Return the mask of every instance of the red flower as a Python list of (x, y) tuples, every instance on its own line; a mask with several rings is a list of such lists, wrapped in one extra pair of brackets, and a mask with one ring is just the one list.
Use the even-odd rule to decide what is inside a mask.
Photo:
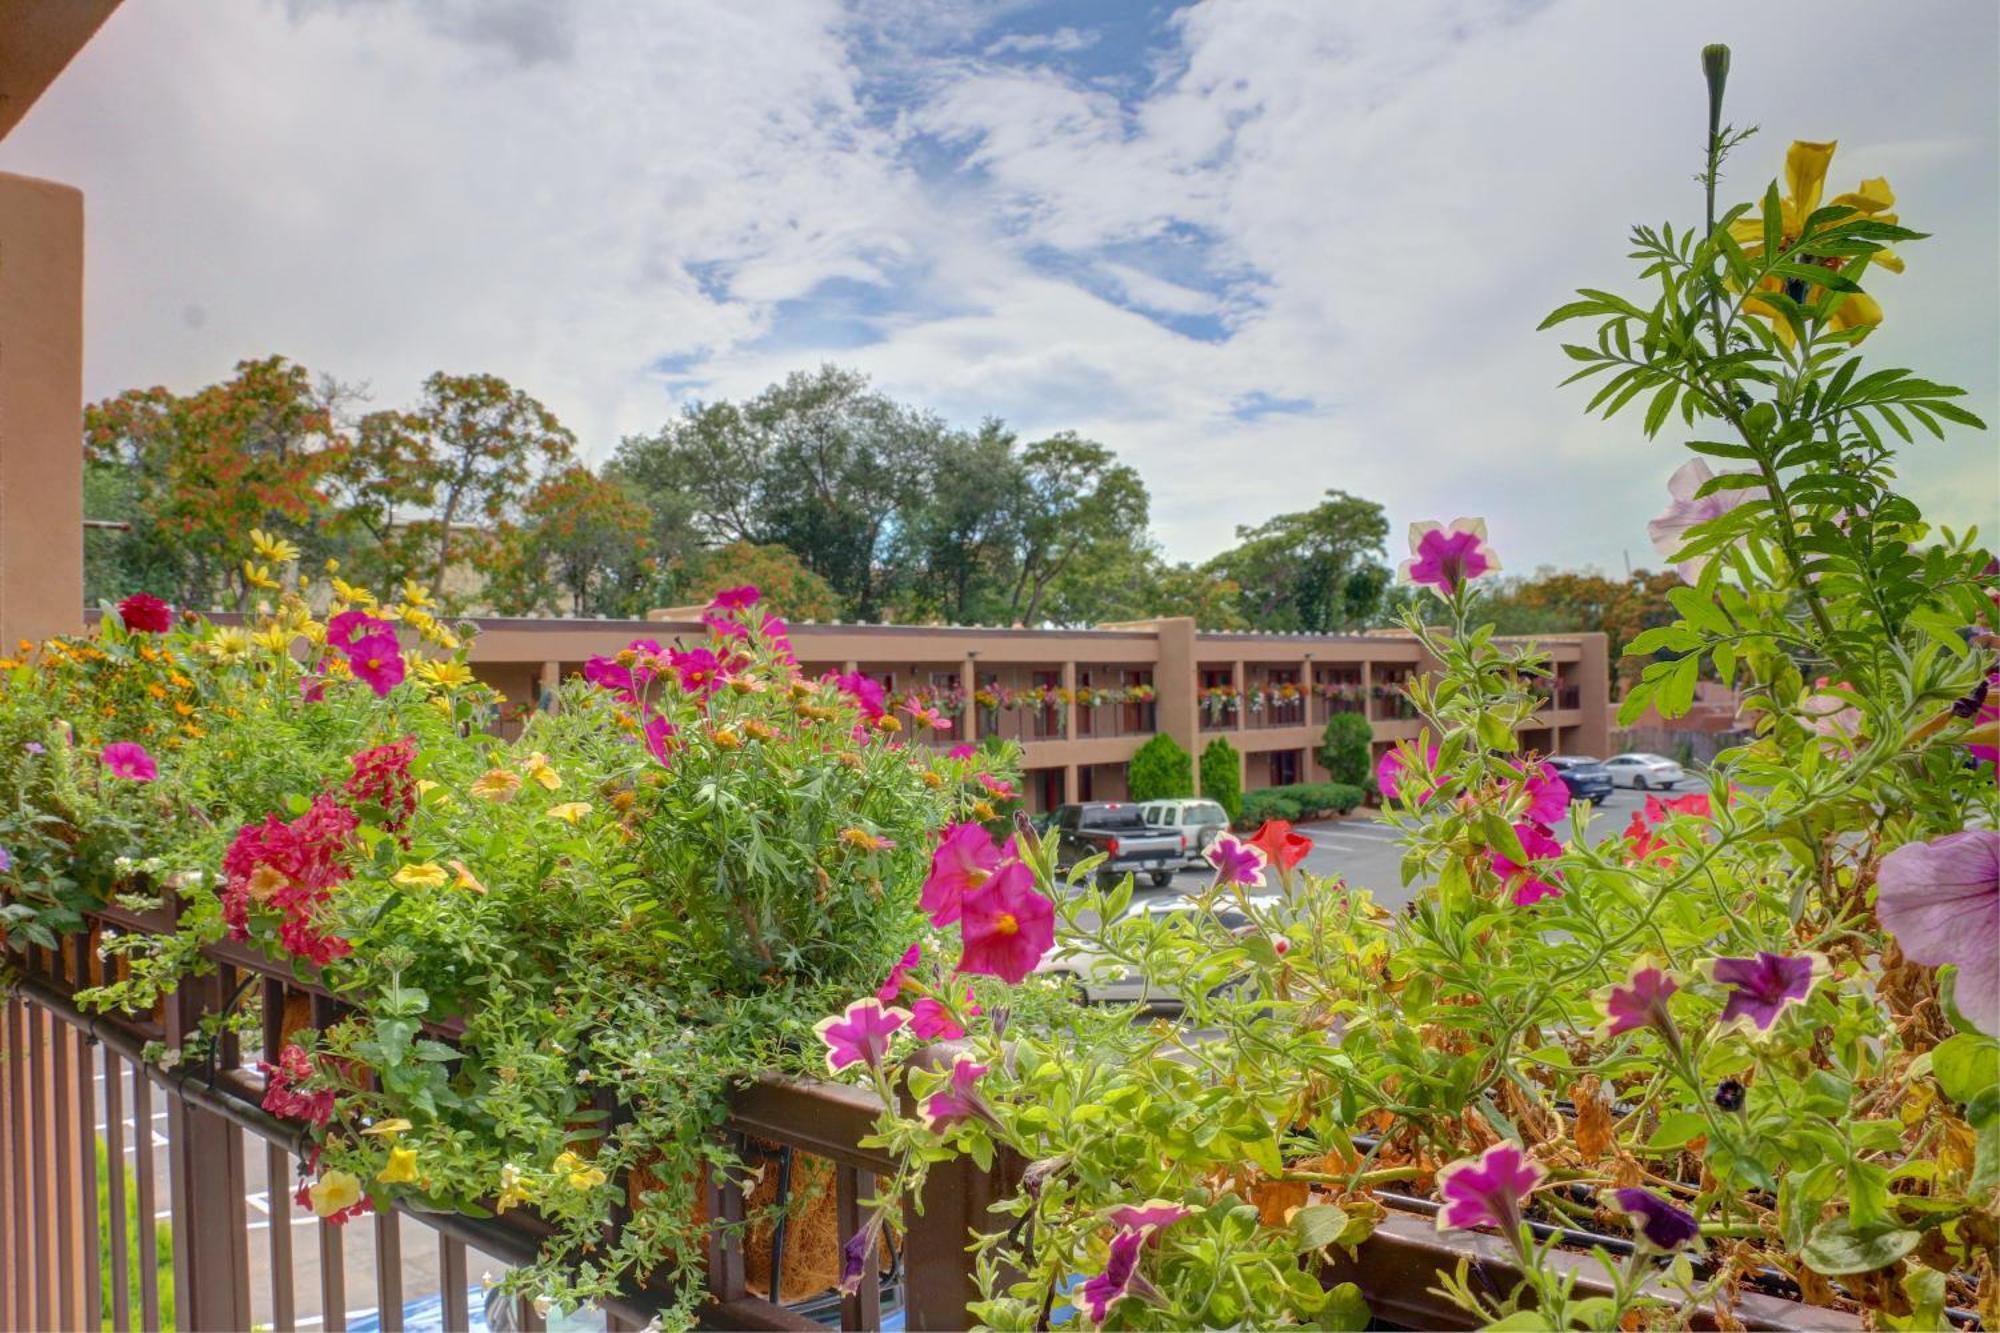
[(136, 632), (165, 633), (171, 628), (171, 610), (167, 602), (144, 592), (130, 595), (117, 605), (125, 629)]
[(1287, 872), (1297, 867), (1313, 848), (1311, 839), (1294, 832), (1292, 824), (1284, 820), (1269, 820), (1262, 825), (1248, 843), (1263, 851), (1268, 861)]
[(353, 772), (341, 788), (351, 804), (376, 807), (382, 812), (384, 828), (399, 833), (415, 810), (418, 797), (411, 771), (416, 745), (413, 736), (372, 748), (351, 756)]
[(359, 820), (330, 794), (322, 793), (305, 814), (287, 824), (270, 815), (262, 824), (243, 826), (224, 855), (223, 916), (233, 938), (248, 939), (252, 907), (280, 914), (280, 939), (287, 952), (321, 965), (350, 953), (350, 944), (323, 926), (322, 919), (334, 887), (349, 877), (346, 861)]
[(318, 1127), (327, 1124), (334, 1107), (336, 1093), (330, 1089), (302, 1093), (299, 1088), (314, 1077), (316, 1070), (312, 1057), (297, 1044), (288, 1044), (282, 1052), (277, 1067), (261, 1060), (258, 1067), (267, 1079), (267, 1088), (262, 1103), (264, 1109), (274, 1114), (304, 1121)]

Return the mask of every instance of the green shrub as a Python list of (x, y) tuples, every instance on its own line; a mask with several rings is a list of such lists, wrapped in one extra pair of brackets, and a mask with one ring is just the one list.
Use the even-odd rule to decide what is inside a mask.
[(1356, 713), (1334, 713), (1328, 718), (1317, 754), (1320, 762), (1335, 783), (1348, 785), (1365, 790), (1372, 775), (1372, 725), (1363, 715)]
[(1194, 794), (1192, 758), (1171, 736), (1159, 732), (1136, 751), (1128, 765), (1128, 790), (1132, 801), (1147, 801), (1190, 797)]
[(1200, 760), (1201, 795), (1220, 804), (1233, 823), (1242, 816), (1241, 760), (1237, 751), (1225, 738), (1217, 737), (1203, 750)]
[(1361, 804), (1362, 794), (1360, 788), (1340, 783), (1295, 784), (1255, 790), (1243, 794), (1241, 812), (1235, 821), (1243, 829), (1252, 829), (1270, 819), (1281, 819), (1292, 822), (1319, 817), (1331, 813), (1345, 814)]
[[(105, 1140), (100, 1136), (95, 1143), (98, 1181), (97, 1224), (99, 1243), (99, 1277), (104, 1314), (101, 1326), (105, 1333), (115, 1333), (112, 1322), (114, 1282), (109, 1173), (112, 1168)], [(131, 1167), (124, 1165), (124, 1224), (127, 1294), (131, 1309), (136, 1312), (142, 1308), (141, 1248), (137, 1175)], [(153, 1262), (156, 1271), (162, 1333), (174, 1333), (174, 1291), (172, 1223), (164, 1219), (156, 1223)]]

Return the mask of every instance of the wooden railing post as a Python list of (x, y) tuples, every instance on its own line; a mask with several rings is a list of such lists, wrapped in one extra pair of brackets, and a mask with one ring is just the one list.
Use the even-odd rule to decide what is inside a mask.
[[(223, 1116), (177, 1097), (167, 1098), (176, 1327), (183, 1330), (249, 1329), (253, 1321), (249, 1297), (249, 1266), (244, 1153), (240, 1131)], [(204, 1014), (221, 1012), (228, 1000), (221, 975), (184, 979), (166, 1006), (166, 1044), (173, 1050), (194, 1034)]]
[(982, 1170), (968, 1155), (932, 1165), (922, 1189), (922, 1215), (910, 1214), (905, 1246), (905, 1326), (911, 1331), (960, 1330), (973, 1325), (967, 1306), (979, 1296), (970, 1249), (975, 1233), (991, 1232), (1006, 1216), (990, 1212), (991, 1207), (1013, 1193), (1018, 1184), (1020, 1161), (1004, 1153), (990, 1171)]

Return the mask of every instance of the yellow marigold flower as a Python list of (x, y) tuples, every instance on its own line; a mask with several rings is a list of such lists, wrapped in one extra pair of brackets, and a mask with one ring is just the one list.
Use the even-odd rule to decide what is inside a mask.
[(447, 875), (443, 868), (432, 862), (407, 864), (394, 873), (393, 882), (404, 887), (434, 888), (443, 886), (447, 881)]
[(206, 733), (204, 729), (192, 723), (185, 723), (182, 729), (190, 738), (199, 739), (205, 737)]
[(553, 1170), (566, 1173), (569, 1185), (574, 1189), (581, 1191), (591, 1190), (604, 1184), (608, 1178), (603, 1170), (587, 1163), (574, 1152), (565, 1150), (557, 1156), (553, 1164)]
[[(1821, 206), (1825, 181), (1838, 142), (1794, 141), (1786, 154), (1784, 183), (1787, 193), (1780, 198), (1780, 249), (1790, 248), (1801, 238), (1807, 220)], [(1863, 180), (1856, 191), (1835, 196), (1827, 203), (1855, 210), (1846, 218), (1825, 225), (1826, 233), (1837, 232), (1845, 223), (1862, 220), (1896, 224), (1895, 197), (1885, 177)], [(1864, 335), (1884, 318), (1880, 304), (1863, 292), (1849, 294), (1835, 308), (1828, 325), (1834, 330), (1861, 329)], [(1760, 208), (1729, 225), (1730, 235), (1753, 261), (1763, 253), (1765, 226)], [(1818, 287), (1770, 276), (1759, 283), (1759, 290), (1785, 293), (1801, 303), (1816, 303), (1824, 292)], [(1743, 310), (1769, 318), (1775, 333), (1788, 347), (1795, 339), (1789, 324), (1771, 305), (1752, 296), (1743, 303)], [(1899, 273), (1905, 269), (1902, 259), (1886, 248), (1872, 255), (1868, 265)], [(1847, 261), (1831, 258), (1804, 261), (1834, 270)]]
[(416, 1167), (417, 1155), (416, 1148), (391, 1148), (386, 1164), (376, 1175), (377, 1183), (414, 1183), (419, 1179)]
[(579, 823), (583, 818), (590, 814), (593, 808), (590, 802), (567, 802), (550, 807), (548, 811), (549, 815), (572, 825)]
[(546, 756), (540, 752), (533, 752), (526, 759), (524, 766), (526, 779), (532, 781), (551, 791), (559, 789), (561, 785), (561, 778), (550, 764)]
[(519, 775), (505, 768), (494, 768), (472, 783), (470, 794), (476, 798), (501, 802), (511, 801), (520, 789), (522, 781)]
[(982, 821), (989, 821), (996, 818), (997, 813), (994, 807), (988, 802), (982, 799), (974, 802), (971, 808), (975, 816)]
[(261, 558), (276, 563), (288, 563), (296, 561), (300, 554), (299, 548), (290, 542), (253, 527), (249, 533), (254, 552)]
[(339, 1213), (359, 1202), (362, 1195), (361, 1183), (355, 1175), (343, 1170), (333, 1169), (325, 1172), (308, 1192), (315, 1215), (324, 1218)]
[(921, 781), (928, 787), (934, 790), (942, 788), (945, 784), (944, 778), (934, 771), (924, 770), (920, 775)]
[(23, 663), (17, 659), (11, 658), (0, 658), (0, 670), (13, 670), (19, 668)]
[(523, 1172), (514, 1163), (503, 1164), (500, 1173), (500, 1189), (496, 1197), (495, 1211), (502, 1214), (515, 1206), (531, 1201), (532, 1196)]
[(246, 581), (250, 586), (261, 589), (274, 590), (280, 589), (283, 585), (272, 577), (268, 566), (258, 564), (247, 559), (243, 564), (242, 569)]
[(193, 683), (191, 679), (181, 673), (177, 669), (169, 672), (168, 680), (177, 688), (184, 689), (191, 688)]
[(329, 556), (325, 561), (323, 567), (325, 572), (330, 575), (337, 573), (341, 567), (338, 559)]
[(741, 747), (741, 738), (732, 730), (728, 728), (718, 728), (712, 732), (712, 740), (717, 747), (724, 750), (734, 750)]
[(611, 801), (613, 808), (621, 812), (630, 810), (636, 803), (636, 793), (629, 789), (622, 789), (612, 794)]
[(145, 689), (150, 696), (159, 701), (165, 701), (167, 694), (166, 688), (158, 682), (150, 682)]
[(453, 887), (483, 895), (487, 891), (485, 887), (472, 873), (463, 861), (453, 860), (448, 863), (457, 876), (453, 882)]
[(194, 706), (184, 701), (176, 701), (173, 705), (173, 710), (183, 718), (193, 716)]
[(412, 1128), (412, 1123), (404, 1118), (389, 1118), (376, 1122), (361, 1132), (365, 1134), (393, 1139)]

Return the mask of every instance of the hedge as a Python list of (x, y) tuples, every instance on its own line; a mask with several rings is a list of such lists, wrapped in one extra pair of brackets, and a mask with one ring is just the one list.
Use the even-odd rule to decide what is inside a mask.
[(1331, 813), (1345, 814), (1361, 804), (1363, 792), (1359, 787), (1343, 783), (1289, 784), (1288, 785), (1254, 790), (1243, 795), (1240, 813), (1234, 821), (1241, 828), (1252, 829), (1271, 819), (1280, 819), (1292, 822), (1319, 817)]

